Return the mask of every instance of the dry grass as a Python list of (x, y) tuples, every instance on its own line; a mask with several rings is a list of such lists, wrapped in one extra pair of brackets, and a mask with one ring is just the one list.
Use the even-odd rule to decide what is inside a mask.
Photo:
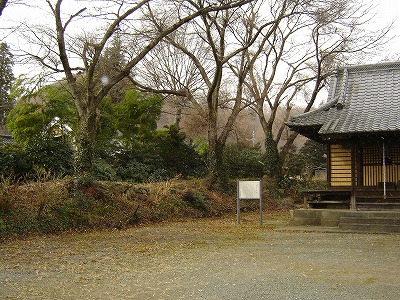
[(0, 187), (0, 237), (9, 237), (16, 234), (53, 233), (74, 230), (86, 230), (112, 228), (122, 229), (133, 225), (146, 224), (163, 221), (184, 219), (190, 217), (198, 218), (203, 217), (218, 216), (233, 212), (235, 208), (235, 198), (228, 195), (224, 195), (209, 191), (200, 180), (191, 180), (187, 181), (175, 180), (143, 184), (134, 184), (123, 182), (97, 182), (85, 189), (71, 192), (69, 180), (54, 180), (52, 181), (21, 184), (3, 181)]
[[(181, 180), (177, 179), (166, 181), (141, 184), (135, 184), (124, 182), (95, 182), (89, 186), (82, 189), (71, 191), (71, 180), (65, 179), (22, 184), (15, 184), (10, 181), (3, 181), (0, 186), (0, 238), (8, 238), (15, 235), (28, 234), (41, 234), (56, 233), (68, 231), (84, 231), (111, 228), (121, 229), (142, 224), (148, 224), (166, 221), (181, 220), (189, 218), (219, 217), (236, 213), (236, 196), (235, 183), (230, 192), (224, 193), (209, 190), (204, 184), (202, 180)], [(282, 210), (282, 203), (275, 202), (271, 199), (266, 199), (264, 207), (270, 211)], [(242, 211), (253, 212), (258, 210), (258, 203), (251, 201), (242, 201)], [(283, 210), (288, 211), (286, 203)]]

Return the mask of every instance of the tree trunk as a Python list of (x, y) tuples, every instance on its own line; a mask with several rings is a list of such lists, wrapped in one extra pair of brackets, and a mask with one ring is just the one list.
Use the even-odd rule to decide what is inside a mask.
[(180, 124), (182, 117), (182, 109), (183, 108), (179, 107), (176, 112), (175, 121), (175, 125), (178, 129), (180, 128)]
[(79, 174), (83, 172), (91, 173), (93, 170), (94, 146), (95, 138), (96, 134), (97, 120), (97, 116), (96, 112), (91, 111), (87, 109), (83, 110), (78, 120), (78, 128), (76, 138), (76, 148), (74, 165), (75, 169), (75, 173)]
[(285, 167), (287, 162), (289, 153), (291, 148), (293, 147), (294, 141), (297, 137), (299, 134), (296, 132), (292, 132), (286, 140), (286, 142), (282, 148), (281, 147), (280, 158), (283, 163), (284, 168)]
[[(303, 113), (309, 112), (313, 106), (315, 102), (317, 96), (323, 87), (323, 81), (328, 75), (329, 74), (321, 75), (322, 72), (320, 66), (319, 67), (317, 77), (312, 94), (309, 101), (307, 106), (304, 110)], [(299, 134), (298, 133), (293, 131), (288, 137), (284, 145), (281, 149), (280, 156), (280, 158), (283, 163), (283, 167), (285, 167), (288, 156), (290, 150), (293, 146), (295, 140)], [(285, 115), (285, 121), (290, 118), (288, 114), (286, 117)]]
[(223, 145), (218, 141), (217, 120), (217, 109), (209, 109), (209, 114), (208, 137), (209, 148), (208, 159), (208, 186), (212, 189), (223, 189), (226, 185), (226, 177), (223, 170)]
[(7, 0), (0, 0), (0, 16), (1, 16), (3, 11), (6, 6), (7, 2)]
[(265, 132), (265, 149), (266, 149), (264, 162), (265, 160), (265, 174), (271, 177), (275, 178), (279, 180), (281, 178), (282, 174), (282, 163), (279, 154), (277, 144), (273, 137), (272, 128), (272, 126), (269, 126), (267, 130)]

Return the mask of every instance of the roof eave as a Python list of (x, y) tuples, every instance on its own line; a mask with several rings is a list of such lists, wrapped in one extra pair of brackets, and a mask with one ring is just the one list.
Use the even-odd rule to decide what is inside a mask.
[(292, 130), (310, 139), (314, 140), (318, 142), (322, 142), (322, 136), (318, 133), (321, 127), (321, 125), (313, 125), (309, 126), (301, 125), (296, 125), (292, 123), (286, 123), (287, 126)]

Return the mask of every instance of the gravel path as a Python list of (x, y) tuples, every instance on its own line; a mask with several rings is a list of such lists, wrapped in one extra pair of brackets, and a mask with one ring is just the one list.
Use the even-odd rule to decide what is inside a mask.
[(244, 222), (239, 226), (235, 224), (233, 219), (202, 220), (151, 225), (120, 231), (41, 237), (30, 237), (23, 240), (0, 243), (0, 299), (208, 299), (396, 299), (400, 298), (400, 235), (285, 232), (271, 230), (281, 220), (269, 219), (262, 228), (256, 225), (257, 221)]

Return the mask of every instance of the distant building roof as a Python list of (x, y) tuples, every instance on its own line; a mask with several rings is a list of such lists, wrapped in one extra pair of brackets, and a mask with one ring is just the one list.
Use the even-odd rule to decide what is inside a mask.
[(4, 134), (0, 134), (0, 144), (5, 144), (12, 143), (13, 141), (13, 137), (10, 135)]
[(316, 110), (293, 117), (287, 124), (292, 129), (308, 137), (318, 140), (325, 140), (331, 138), (338, 138), (349, 137), (362, 134), (391, 134), (400, 132), (400, 62), (395, 62), (391, 63), (386, 63), (345, 67), (338, 69), (335, 76), (331, 79), (330, 90), (327, 103)]

